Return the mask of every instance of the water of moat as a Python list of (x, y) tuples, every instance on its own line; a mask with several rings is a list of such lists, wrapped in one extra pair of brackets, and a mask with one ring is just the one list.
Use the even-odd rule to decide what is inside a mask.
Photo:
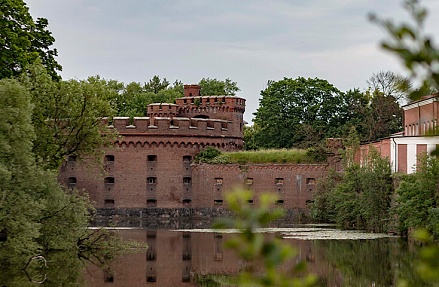
[[(18, 272), (10, 276), (23, 277), (9, 282), (28, 282), (24, 286), (28, 286), (29, 280), (36, 281), (35, 286), (207, 286), (220, 286), (218, 282), (226, 282), (245, 265), (232, 251), (224, 248), (224, 242), (234, 235), (231, 231), (218, 232), (206, 229), (143, 229), (130, 227), (114, 229), (124, 238), (147, 243), (149, 248), (143, 251), (122, 255), (102, 266), (84, 262), (74, 256), (59, 254), (49, 256), (46, 269), (42, 269), (44, 274), (25, 274)], [(291, 245), (297, 250), (298, 254), (289, 264), (281, 267), (284, 271), (301, 260), (307, 261), (308, 271), (317, 275), (319, 279), (318, 286), (395, 286), (398, 278), (403, 277), (409, 281), (409, 286), (429, 286), (422, 283), (413, 270), (415, 265), (417, 248), (406, 241), (396, 237), (383, 234), (368, 234), (355, 231), (341, 231), (329, 227), (302, 225), (260, 230), (268, 236), (282, 238), (284, 243)]]

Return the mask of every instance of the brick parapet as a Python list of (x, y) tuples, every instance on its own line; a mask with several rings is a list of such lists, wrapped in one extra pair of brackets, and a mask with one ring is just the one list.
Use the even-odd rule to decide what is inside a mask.
[(145, 136), (164, 135), (172, 137), (178, 136), (205, 137), (210, 137), (214, 136), (221, 137), (243, 138), (242, 132), (237, 132), (228, 128), (231, 126), (231, 121), (228, 120), (214, 119), (176, 117), (172, 118), (168, 117), (135, 117), (131, 119), (128, 117), (114, 117), (110, 123), (108, 123), (108, 118), (103, 121), (109, 124), (109, 128), (115, 128), (119, 134), (123, 135), (136, 134), (141, 134)]

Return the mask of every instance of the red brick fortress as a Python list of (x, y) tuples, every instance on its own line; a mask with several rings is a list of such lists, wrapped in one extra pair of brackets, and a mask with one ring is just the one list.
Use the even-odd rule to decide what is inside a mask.
[(121, 137), (114, 142), (114, 148), (106, 150), (103, 171), (81, 162), (76, 162), (76, 157), (71, 157), (62, 165), (59, 180), (69, 186), (86, 190), (97, 209), (151, 209), (156, 208), (175, 209), (220, 208), (225, 207), (224, 193), (236, 186), (253, 190), (255, 194), (255, 201), (248, 204), (256, 204), (257, 195), (262, 192), (276, 192), (279, 198), (277, 204), (288, 209), (306, 209), (308, 201), (312, 199), (312, 195), (317, 179), (324, 176), (327, 164), (286, 164), (242, 165), (234, 164), (222, 165), (194, 164), (194, 157), (203, 149), (209, 146), (225, 151), (234, 151), (243, 149), (243, 114), (245, 110), (245, 99), (234, 96), (200, 96), (200, 85), (184, 85), (184, 97), (177, 99), (175, 104), (152, 104), (147, 106), (147, 117), (117, 117), (107, 124), (118, 131)]

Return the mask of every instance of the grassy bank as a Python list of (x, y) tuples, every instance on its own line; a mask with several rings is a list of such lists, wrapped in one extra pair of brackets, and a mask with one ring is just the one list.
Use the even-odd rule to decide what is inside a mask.
[(317, 163), (320, 162), (314, 158), (310, 153), (309, 150), (293, 149), (272, 149), (253, 151), (222, 152), (221, 152), (212, 148), (208, 148), (200, 153), (197, 157), (197, 161), (215, 164), (252, 164), (275, 163), (293, 163), (297, 164), (304, 163)]

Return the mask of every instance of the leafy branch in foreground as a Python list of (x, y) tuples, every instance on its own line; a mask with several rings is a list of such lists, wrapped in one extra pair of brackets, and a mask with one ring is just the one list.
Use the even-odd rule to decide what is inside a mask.
[(388, 36), (381, 44), (384, 49), (390, 51), (400, 58), (407, 69), (410, 73), (410, 80), (420, 83), (420, 87), (411, 89), (410, 99), (416, 100), (425, 95), (431, 94), (432, 90), (439, 91), (439, 72), (438, 68), (439, 55), (439, 51), (430, 36), (424, 32), (424, 25), (427, 14), (427, 9), (421, 6), (418, 0), (405, 0), (404, 6), (414, 23), (405, 23), (395, 24), (393, 20), (385, 19), (381, 19), (374, 14), (369, 15), (370, 20), (384, 29)]
[(218, 220), (213, 226), (217, 229), (233, 228), (241, 231), (236, 236), (226, 242), (226, 247), (235, 250), (242, 259), (246, 262), (246, 266), (236, 278), (236, 283), (240, 286), (313, 286), (317, 278), (313, 275), (305, 275), (306, 266), (306, 262), (301, 262), (295, 265), (290, 272), (282, 272), (279, 268), (283, 265), (290, 259), (297, 255), (297, 251), (293, 249), (289, 246), (281, 243), (279, 239), (268, 239), (264, 234), (258, 233), (258, 229), (266, 226), (272, 221), (281, 218), (284, 214), (284, 210), (277, 208), (271, 209), (278, 196), (268, 193), (262, 194), (259, 198), (259, 206), (255, 208), (247, 202), (254, 197), (251, 191), (238, 189), (226, 195), (226, 200), (230, 209), (235, 212), (236, 218), (232, 219), (230, 218)]

